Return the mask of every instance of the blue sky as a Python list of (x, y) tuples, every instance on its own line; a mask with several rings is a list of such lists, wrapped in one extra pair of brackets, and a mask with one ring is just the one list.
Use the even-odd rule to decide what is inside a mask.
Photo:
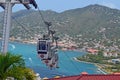
[[(43, 10), (52, 10), (58, 12), (60, 12), (71, 9), (80, 8), (87, 6), (91, 4), (98, 4), (106, 6), (113, 8), (116, 8), (120, 10), (120, 0), (36, 0), (37, 4), (38, 4), (40, 9)], [(13, 11), (18, 11), (26, 8), (23, 7), (23, 5), (16, 5), (13, 7)], [(1, 8), (0, 11), (2, 10)]]

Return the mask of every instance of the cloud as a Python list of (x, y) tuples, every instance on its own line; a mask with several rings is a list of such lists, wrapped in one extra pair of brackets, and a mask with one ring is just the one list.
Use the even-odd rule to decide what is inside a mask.
[(115, 4), (106, 2), (104, 2), (100, 4), (111, 8), (117, 8), (117, 6)]

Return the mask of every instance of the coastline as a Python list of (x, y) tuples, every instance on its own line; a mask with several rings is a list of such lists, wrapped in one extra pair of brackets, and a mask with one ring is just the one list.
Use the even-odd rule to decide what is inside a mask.
[(78, 60), (76, 57), (73, 57), (73, 61), (74, 60), (78, 62), (81, 62), (90, 64), (94, 64), (95, 66), (96, 63), (89, 62), (83, 61)]
[(78, 60), (76, 57), (73, 57), (73, 61), (74, 60), (78, 62), (81, 62), (91, 64), (95, 65), (98, 69), (98, 71), (99, 71), (104, 74), (109, 74), (104, 70), (102, 69), (102, 65), (98, 64), (100, 63), (95, 63), (83, 61)]

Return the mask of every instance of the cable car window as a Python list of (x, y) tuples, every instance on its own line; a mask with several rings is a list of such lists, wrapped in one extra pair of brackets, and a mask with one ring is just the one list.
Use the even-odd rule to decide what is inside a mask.
[(39, 41), (39, 50), (47, 50), (46, 43), (46, 41)]

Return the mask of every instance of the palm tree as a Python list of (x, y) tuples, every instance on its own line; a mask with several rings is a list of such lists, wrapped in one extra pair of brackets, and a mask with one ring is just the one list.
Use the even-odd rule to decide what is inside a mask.
[(35, 76), (34, 72), (30, 69), (25, 67), (25, 63), (21, 55), (17, 55), (9, 53), (5, 53), (7, 54), (5, 55), (0, 54), (0, 80), (4, 80), (8, 78), (8, 77), (12, 77), (18, 80), (24, 80), (22, 79), (30, 80), (34, 80)]

